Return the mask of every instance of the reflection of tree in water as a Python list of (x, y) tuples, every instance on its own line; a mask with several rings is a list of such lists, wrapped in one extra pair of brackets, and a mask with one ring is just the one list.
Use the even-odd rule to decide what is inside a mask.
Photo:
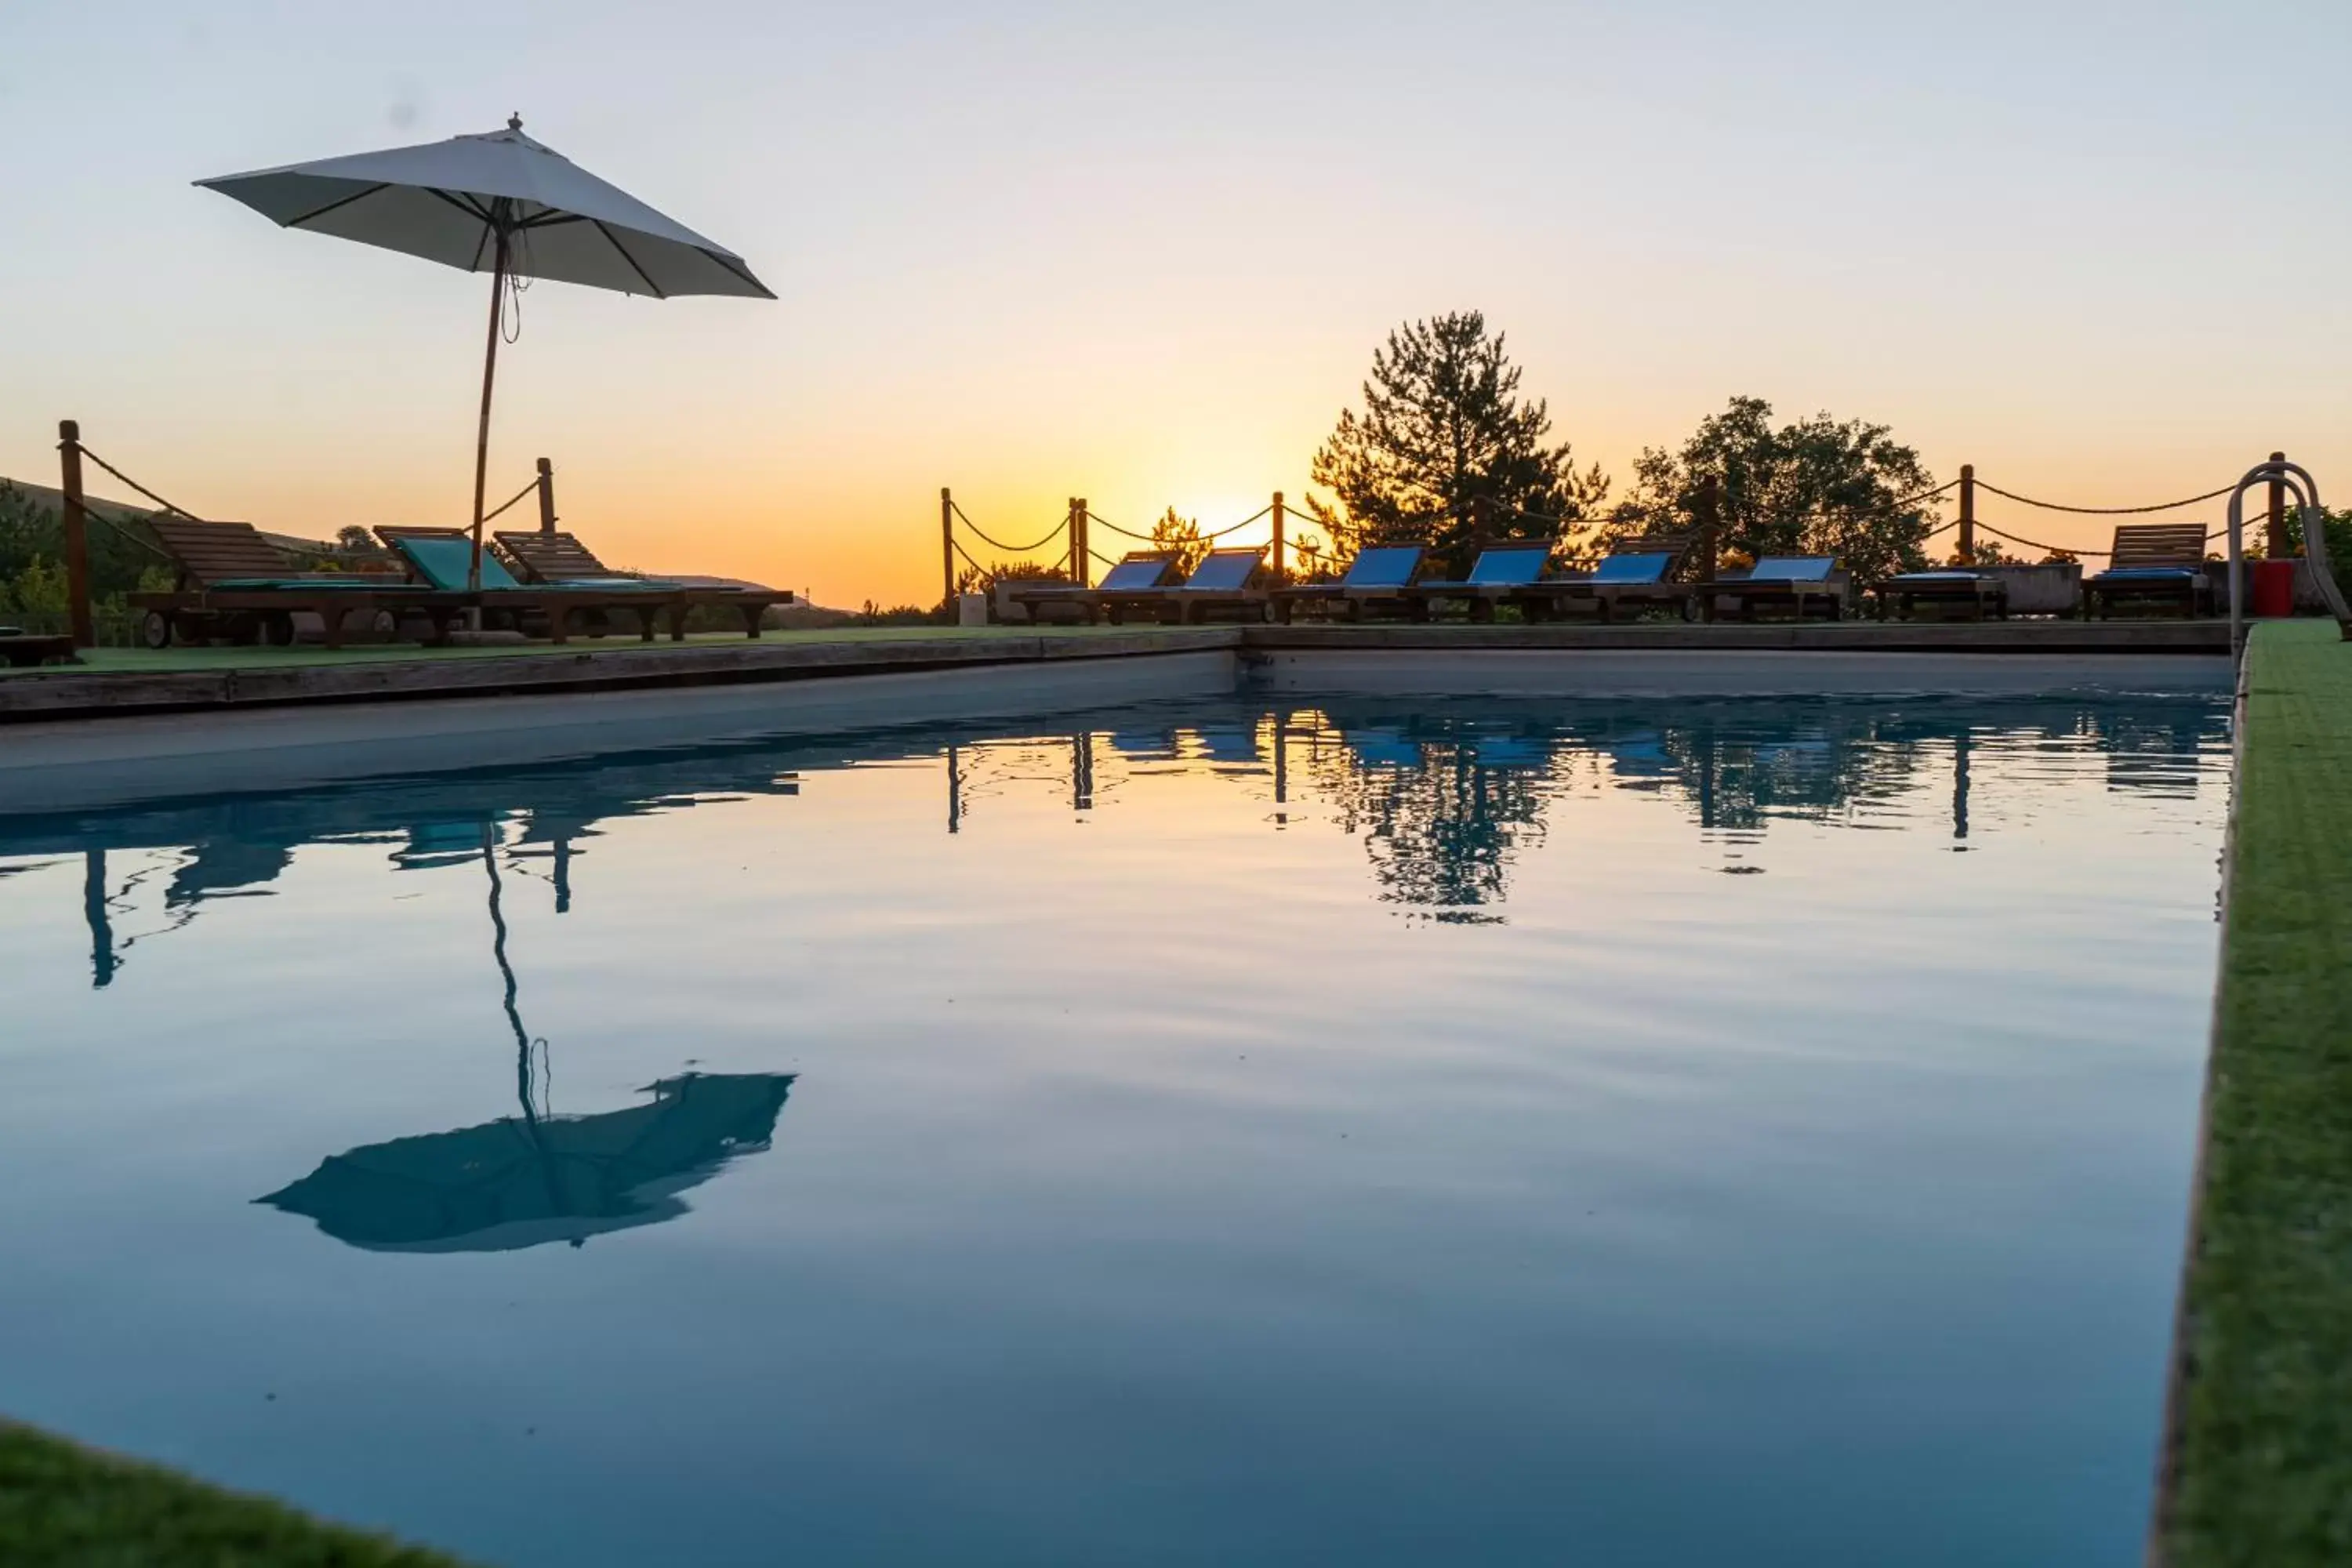
[(1285, 722), (1286, 732), (1303, 734), (1308, 743), (1291, 763), (1303, 769), (1316, 793), (1335, 808), (1342, 830), (1362, 837), (1384, 900), (1435, 911), (1431, 918), (1454, 923), (1496, 923), (1503, 918), (1488, 910), (1507, 898), (1509, 868), (1519, 849), (1542, 838), (1541, 805), (1549, 793), (1550, 737), (1492, 733), (1448, 723), (1332, 729), (1308, 716)]
[(1928, 785), (1949, 792), (1949, 830), (1956, 840), (1969, 837), (1969, 750), (1980, 744), (2103, 754), (2110, 787), (2194, 795), (2203, 769), (2201, 755), (2226, 742), (2226, 714), (2211, 701), (2117, 700), (2096, 705), (1931, 700), (1908, 704), (1762, 700), (1578, 703), (1566, 717), (1497, 701), (1454, 703), (1457, 716), (1439, 721), (1340, 703), (1285, 717), (1290, 771), (1335, 808), (1341, 828), (1363, 837), (1385, 900), (1432, 910), (1438, 921), (1498, 922), (1516, 857), (1545, 837), (1545, 813), (1587, 770), (1617, 788), (1667, 796), (1684, 805), (1703, 831), (1760, 832), (1773, 817), (1864, 825)]

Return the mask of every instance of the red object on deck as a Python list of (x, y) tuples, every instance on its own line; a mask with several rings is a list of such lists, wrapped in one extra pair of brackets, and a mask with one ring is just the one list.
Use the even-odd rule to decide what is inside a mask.
[(2252, 615), (2258, 617), (2284, 617), (2293, 615), (2295, 562), (2291, 559), (2263, 559), (2249, 563), (2252, 575), (2250, 604)]

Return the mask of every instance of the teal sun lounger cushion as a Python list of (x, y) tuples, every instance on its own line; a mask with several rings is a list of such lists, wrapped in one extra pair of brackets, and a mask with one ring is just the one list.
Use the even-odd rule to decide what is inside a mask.
[(396, 592), (409, 585), (386, 574), (373, 579), (359, 577), (337, 578), (253, 578), (215, 580), (205, 585), (209, 591), (276, 591), (282, 590)]
[[(401, 536), (395, 540), (396, 547), (433, 588), (445, 592), (467, 591), (472, 544), (467, 539), (435, 536)], [(486, 592), (509, 592), (522, 587), (496, 557), (486, 550), (481, 556), (480, 586)]]

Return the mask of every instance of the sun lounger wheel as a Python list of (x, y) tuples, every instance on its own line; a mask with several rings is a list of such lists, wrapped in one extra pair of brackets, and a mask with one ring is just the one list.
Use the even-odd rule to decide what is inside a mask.
[(140, 629), (142, 644), (150, 649), (160, 650), (169, 647), (173, 637), (173, 626), (170, 618), (161, 612), (150, 611), (142, 617)]
[(278, 647), (291, 647), (296, 639), (296, 630), (291, 612), (275, 611), (261, 616), (257, 628), (257, 639), (263, 646)]

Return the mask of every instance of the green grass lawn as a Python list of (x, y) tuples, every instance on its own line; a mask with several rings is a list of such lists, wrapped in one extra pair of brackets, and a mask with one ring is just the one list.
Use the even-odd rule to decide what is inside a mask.
[(89, 1450), (0, 1421), (0, 1561), (14, 1568), (462, 1568), (457, 1560), (381, 1537), (324, 1525), (275, 1502), (223, 1491), (152, 1467)]
[(2251, 644), (2231, 881), (2210, 1082), (2200, 1227), (2187, 1285), (2187, 1383), (2180, 1414), (2179, 1480), (2164, 1537), (2171, 1568), (2338, 1568), (2352, 1562), (2352, 650), (2329, 622), (2262, 625)]

